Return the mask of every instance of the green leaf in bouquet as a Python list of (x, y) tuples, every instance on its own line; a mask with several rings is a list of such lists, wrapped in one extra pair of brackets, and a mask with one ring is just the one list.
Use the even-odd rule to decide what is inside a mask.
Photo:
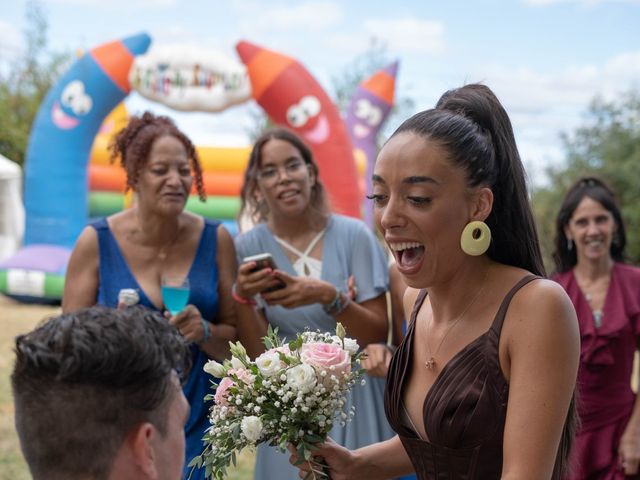
[(200, 456), (195, 456), (189, 463), (187, 466), (190, 467), (189, 475), (186, 480), (189, 480), (192, 476), (196, 468), (201, 468), (203, 461), (202, 455), (198, 455)]
[(288, 344), (290, 351), (293, 352), (299, 350), (304, 342), (303, 336), (299, 335), (298, 335), (296, 339), (292, 341)]
[(295, 465), (299, 465), (307, 461), (311, 458), (311, 451), (309, 447), (305, 442), (301, 442), (296, 448), (298, 459), (295, 463)]
[(279, 358), (280, 360), (288, 366), (292, 365), (293, 362), (291, 358), (282, 352), (278, 352)]
[(324, 441), (324, 438), (318, 435), (314, 434), (305, 434), (304, 437), (304, 441), (309, 443), (312, 444), (320, 443)]
[(266, 337), (262, 338), (264, 346), (268, 349), (276, 348), (281, 346), (281, 341), (277, 334), (279, 328), (273, 328), (269, 323)]
[(282, 438), (281, 439), (278, 443), (277, 448), (283, 453), (287, 451), (287, 447), (289, 443), (290, 443), (288, 438), (285, 436), (286, 437)]

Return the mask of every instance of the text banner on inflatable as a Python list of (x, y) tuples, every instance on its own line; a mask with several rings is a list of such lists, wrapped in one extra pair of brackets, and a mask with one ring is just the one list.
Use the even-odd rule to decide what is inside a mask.
[(146, 98), (161, 103), (177, 110), (190, 111), (219, 112), (233, 105), (248, 101), (251, 97), (251, 86), (245, 66), (221, 53), (192, 46), (173, 46), (153, 47), (147, 54), (137, 57), (129, 74), (129, 80), (134, 89)]

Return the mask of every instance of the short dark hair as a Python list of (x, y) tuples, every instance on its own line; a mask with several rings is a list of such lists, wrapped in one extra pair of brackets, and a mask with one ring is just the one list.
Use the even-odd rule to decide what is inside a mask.
[(260, 223), (266, 221), (268, 212), (263, 204), (258, 203), (254, 196), (254, 192), (258, 186), (258, 175), (261, 165), (262, 148), (269, 140), (276, 139), (288, 142), (298, 150), (306, 165), (308, 165), (315, 177), (315, 183), (312, 188), (310, 203), (311, 207), (326, 215), (330, 209), (324, 188), (319, 178), (319, 169), (311, 150), (297, 134), (283, 127), (275, 127), (266, 131), (254, 142), (244, 176), (243, 185), (241, 189), (241, 205), (238, 220), (246, 213), (253, 222)]
[(401, 124), (393, 135), (403, 132), (412, 132), (440, 145), (448, 151), (451, 163), (467, 171), (467, 183), (469, 187), (486, 186), (492, 190), (494, 197), (493, 209), (486, 221), (492, 232), (492, 241), (487, 253), (489, 257), (498, 262), (523, 268), (543, 277), (545, 272), (536, 229), (527, 191), (525, 172), (517, 148), (511, 123), (505, 110), (496, 96), (487, 86), (479, 84), (469, 84), (442, 94), (435, 108), (418, 113)]
[(593, 176), (586, 176), (578, 179), (568, 190), (562, 203), (556, 219), (556, 232), (554, 241), (555, 247), (553, 254), (556, 270), (560, 272), (569, 271), (577, 262), (577, 256), (575, 248), (569, 250), (568, 245), (568, 240), (565, 234), (565, 229), (579, 204), (586, 196), (602, 205), (613, 217), (616, 224), (616, 232), (610, 247), (610, 255), (614, 261), (624, 262), (624, 250), (626, 246), (626, 231), (620, 210), (614, 193), (604, 180)]
[(182, 143), (187, 153), (193, 171), (197, 191), (201, 200), (206, 200), (201, 163), (192, 141), (177, 127), (172, 119), (166, 116), (157, 116), (147, 111), (141, 116), (132, 116), (129, 120), (128, 125), (118, 132), (109, 145), (112, 163), (119, 154), (120, 162), (126, 173), (127, 189), (135, 189), (141, 171), (148, 159), (153, 144), (159, 137), (172, 136)]
[(167, 429), (167, 411), (175, 393), (172, 377), (174, 371), (184, 378), (190, 367), (189, 351), (180, 334), (158, 313), (138, 306), (121, 310), (93, 307), (53, 317), (31, 332), (17, 337), (15, 343), (16, 363), (11, 377), (15, 406), (15, 423), (23, 453), (34, 479), (77, 478), (89, 475), (96, 479), (107, 478), (117, 451), (131, 428), (149, 421), (165, 436)]

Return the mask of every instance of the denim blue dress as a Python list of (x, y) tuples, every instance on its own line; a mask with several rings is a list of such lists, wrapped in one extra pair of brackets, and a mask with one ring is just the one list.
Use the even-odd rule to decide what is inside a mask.
[[(140, 299), (139, 304), (152, 309), (157, 310), (140, 286), (130, 269), (110, 229), (106, 219), (102, 219), (92, 224), (98, 235), (99, 249), (99, 282), (97, 304), (115, 308), (118, 302), (119, 291), (124, 288), (137, 289)], [(205, 223), (193, 262), (189, 271), (190, 293), (189, 302), (198, 308), (203, 318), (213, 323), (217, 323), (218, 301), (218, 273), (216, 261), (217, 239), (217, 230), (219, 223), (205, 219)], [(211, 376), (203, 371), (203, 366), (208, 360), (207, 355), (194, 344), (190, 344), (192, 356), (192, 367), (188, 378), (183, 386), (183, 391), (191, 407), (189, 418), (185, 427), (186, 445), (185, 465), (183, 477), (188, 478), (191, 469), (187, 467), (192, 458), (202, 453), (204, 446), (202, 438), (209, 425), (208, 418), (209, 402), (204, 402), (204, 396), (212, 392), (210, 384)], [(204, 469), (193, 471), (191, 480), (205, 479)]]
[[(356, 302), (361, 303), (384, 294), (389, 288), (388, 268), (384, 252), (370, 229), (362, 221), (335, 214), (329, 218), (323, 242), (321, 279), (331, 283), (346, 293), (349, 276), (354, 275), (358, 292)], [(353, 449), (391, 438), (394, 434), (384, 414), (384, 396), (385, 378), (366, 377), (365, 385), (357, 384), (349, 394), (345, 410), (349, 410), (353, 405), (356, 409), (355, 416), (352, 421), (343, 426), (336, 423), (330, 434), (335, 441), (348, 448)], [(335, 332), (336, 323), (335, 318), (326, 313), (319, 303), (291, 309), (277, 306), (266, 306), (265, 314), (270, 324), (279, 329), (280, 336), (289, 340), (295, 338), (296, 333), (307, 329)], [(272, 254), (278, 268), (293, 276), (298, 275), (286, 254), (266, 225), (262, 223), (234, 239), (239, 263), (246, 256), (267, 252)], [(298, 470), (289, 463), (289, 453), (282, 454), (275, 448), (262, 443), (257, 450), (254, 480), (299, 480)]]

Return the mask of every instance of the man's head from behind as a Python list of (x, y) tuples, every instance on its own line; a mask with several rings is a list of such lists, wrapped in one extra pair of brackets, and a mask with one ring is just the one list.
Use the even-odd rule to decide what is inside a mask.
[(16, 362), (12, 377), (16, 423), (21, 447), (34, 479), (83, 478), (106, 479), (124, 475), (130, 478), (179, 478), (184, 460), (184, 439), (183, 428), (188, 412), (188, 406), (180, 388), (178, 375), (186, 375), (189, 367), (188, 351), (180, 335), (161, 315), (138, 306), (121, 310), (93, 307), (51, 318), (31, 332), (16, 338)]

